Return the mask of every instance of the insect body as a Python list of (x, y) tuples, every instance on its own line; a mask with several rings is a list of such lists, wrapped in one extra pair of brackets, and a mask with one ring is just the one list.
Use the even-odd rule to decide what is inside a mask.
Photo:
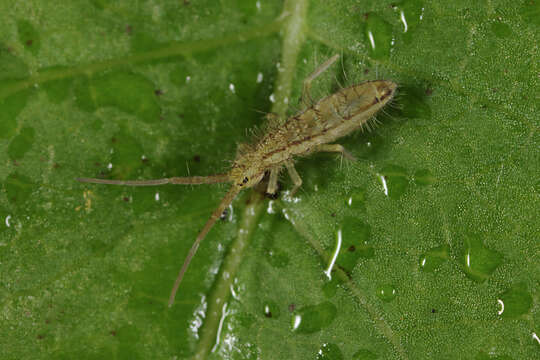
[(198, 235), (189, 252), (174, 284), (169, 300), (169, 307), (173, 304), (176, 292), (192, 258), (195, 254), (201, 242), (223, 212), (231, 203), (241, 190), (255, 186), (260, 182), (266, 173), (270, 173), (267, 192), (273, 195), (276, 191), (279, 171), (285, 166), (295, 185), (291, 193), (292, 195), (301, 186), (302, 180), (294, 168), (293, 159), (297, 156), (305, 156), (315, 152), (341, 152), (345, 157), (353, 158), (341, 145), (331, 143), (353, 131), (368, 125), (369, 120), (393, 98), (397, 86), (394, 82), (381, 80), (364, 82), (341, 90), (314, 103), (311, 102), (309, 92), (311, 82), (337, 60), (338, 54), (323, 64), (304, 81), (303, 102), (307, 105), (306, 109), (289, 118), (281, 125), (276, 121), (268, 127), (267, 132), (254, 144), (240, 146), (237, 157), (230, 171), (226, 174), (198, 177), (179, 177), (138, 181), (127, 181), (86, 178), (79, 178), (78, 181), (90, 183), (136, 186), (149, 186), (165, 184), (196, 184), (229, 182), (233, 184)]

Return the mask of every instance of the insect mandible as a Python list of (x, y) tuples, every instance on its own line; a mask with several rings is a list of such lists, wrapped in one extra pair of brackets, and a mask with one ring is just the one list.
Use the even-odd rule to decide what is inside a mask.
[(301, 102), (307, 107), (281, 124), (273, 119), (274, 125), (268, 126), (266, 133), (253, 144), (243, 144), (239, 146), (237, 157), (228, 173), (208, 176), (176, 177), (148, 180), (112, 180), (92, 178), (77, 178), (79, 182), (115, 185), (136, 186), (151, 186), (167, 184), (192, 184), (233, 183), (230, 188), (210, 217), (196, 238), (179, 272), (170, 295), (168, 306), (172, 306), (177, 291), (187, 269), (200, 244), (217, 220), (241, 190), (255, 186), (262, 180), (265, 174), (269, 172), (268, 194), (275, 194), (278, 187), (278, 174), (285, 166), (294, 184), (291, 197), (302, 184), (301, 178), (295, 169), (293, 159), (298, 156), (304, 156), (317, 152), (338, 152), (347, 158), (354, 159), (341, 145), (332, 142), (358, 129), (368, 125), (370, 119), (393, 98), (398, 85), (392, 81), (382, 80), (368, 81), (342, 89), (316, 102), (311, 101), (310, 90), (311, 82), (328, 68), (338, 59), (340, 55), (334, 55), (320, 66), (304, 80)]

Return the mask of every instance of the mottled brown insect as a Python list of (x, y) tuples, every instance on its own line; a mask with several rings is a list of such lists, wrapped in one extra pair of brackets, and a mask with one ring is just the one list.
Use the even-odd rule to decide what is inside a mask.
[(316, 102), (311, 101), (310, 90), (311, 82), (335, 62), (340, 55), (335, 55), (314, 71), (304, 82), (302, 102), (306, 105), (306, 109), (289, 118), (282, 124), (273, 116), (269, 116), (271, 123), (264, 134), (256, 143), (239, 145), (238, 154), (229, 173), (209, 176), (177, 177), (152, 180), (132, 181), (110, 180), (90, 178), (78, 178), (79, 182), (133, 186), (149, 186), (167, 184), (203, 184), (228, 182), (233, 184), (198, 235), (189, 252), (177, 277), (169, 299), (169, 307), (173, 304), (176, 293), (190, 262), (202, 241), (220, 216), (241, 190), (255, 186), (261, 181), (265, 174), (269, 172), (268, 194), (274, 194), (277, 190), (278, 174), (285, 166), (294, 183), (291, 195), (301, 186), (302, 181), (294, 167), (293, 160), (295, 156), (304, 156), (317, 152), (340, 152), (343, 156), (354, 159), (341, 145), (330, 143), (352, 132), (367, 125), (369, 120), (393, 98), (397, 86), (394, 82), (382, 80), (370, 81), (347, 87)]

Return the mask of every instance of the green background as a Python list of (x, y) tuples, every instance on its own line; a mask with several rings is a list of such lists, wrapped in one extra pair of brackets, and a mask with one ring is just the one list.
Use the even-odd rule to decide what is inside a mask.
[[(0, 0), (0, 359), (180, 359), (193, 357), (217, 359), (531, 359), (540, 357), (540, 264), (539, 53), (540, 2), (536, 1), (272, 1), (263, 0), (49, 1)], [(284, 113), (286, 97), (288, 115), (298, 111), (302, 80), (321, 63), (336, 53), (342, 58), (313, 84), (315, 99), (354, 83), (383, 77), (399, 83), (399, 94), (378, 118), (379, 125), (369, 132), (359, 132), (340, 141), (358, 160), (350, 163), (333, 154), (317, 154), (296, 163), (304, 184), (293, 200), (286, 194), (293, 184), (284, 173), (278, 199), (264, 199), (251, 190), (240, 196), (204, 241), (185, 278), (172, 309), (166, 306), (171, 286), (193, 240), (227, 189), (225, 185), (176, 186), (129, 188), (75, 183), (76, 176), (138, 179), (224, 173), (235, 156), (237, 144), (248, 140), (251, 128), (263, 126), (266, 112)], [(343, 241), (330, 281), (325, 274), (339, 233)], [(216, 309), (216, 298), (226, 305)]]

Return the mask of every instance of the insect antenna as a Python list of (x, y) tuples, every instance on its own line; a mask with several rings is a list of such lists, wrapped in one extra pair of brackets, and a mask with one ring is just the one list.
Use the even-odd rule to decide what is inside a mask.
[(218, 207), (214, 211), (209, 219), (206, 223), (193, 244), (179, 272), (170, 295), (168, 304), (169, 308), (173, 305), (176, 293), (187, 269), (199, 246), (202, 241), (226, 208), (230, 205), (240, 190), (238, 186), (233, 185), (221, 201)]
[(76, 178), (77, 181), (84, 183), (90, 183), (112, 185), (135, 186), (154, 186), (168, 184), (207, 184), (229, 182), (230, 180), (228, 174), (216, 174), (218, 175), (185, 177), (176, 177), (147, 180), (113, 180), (93, 178)]

